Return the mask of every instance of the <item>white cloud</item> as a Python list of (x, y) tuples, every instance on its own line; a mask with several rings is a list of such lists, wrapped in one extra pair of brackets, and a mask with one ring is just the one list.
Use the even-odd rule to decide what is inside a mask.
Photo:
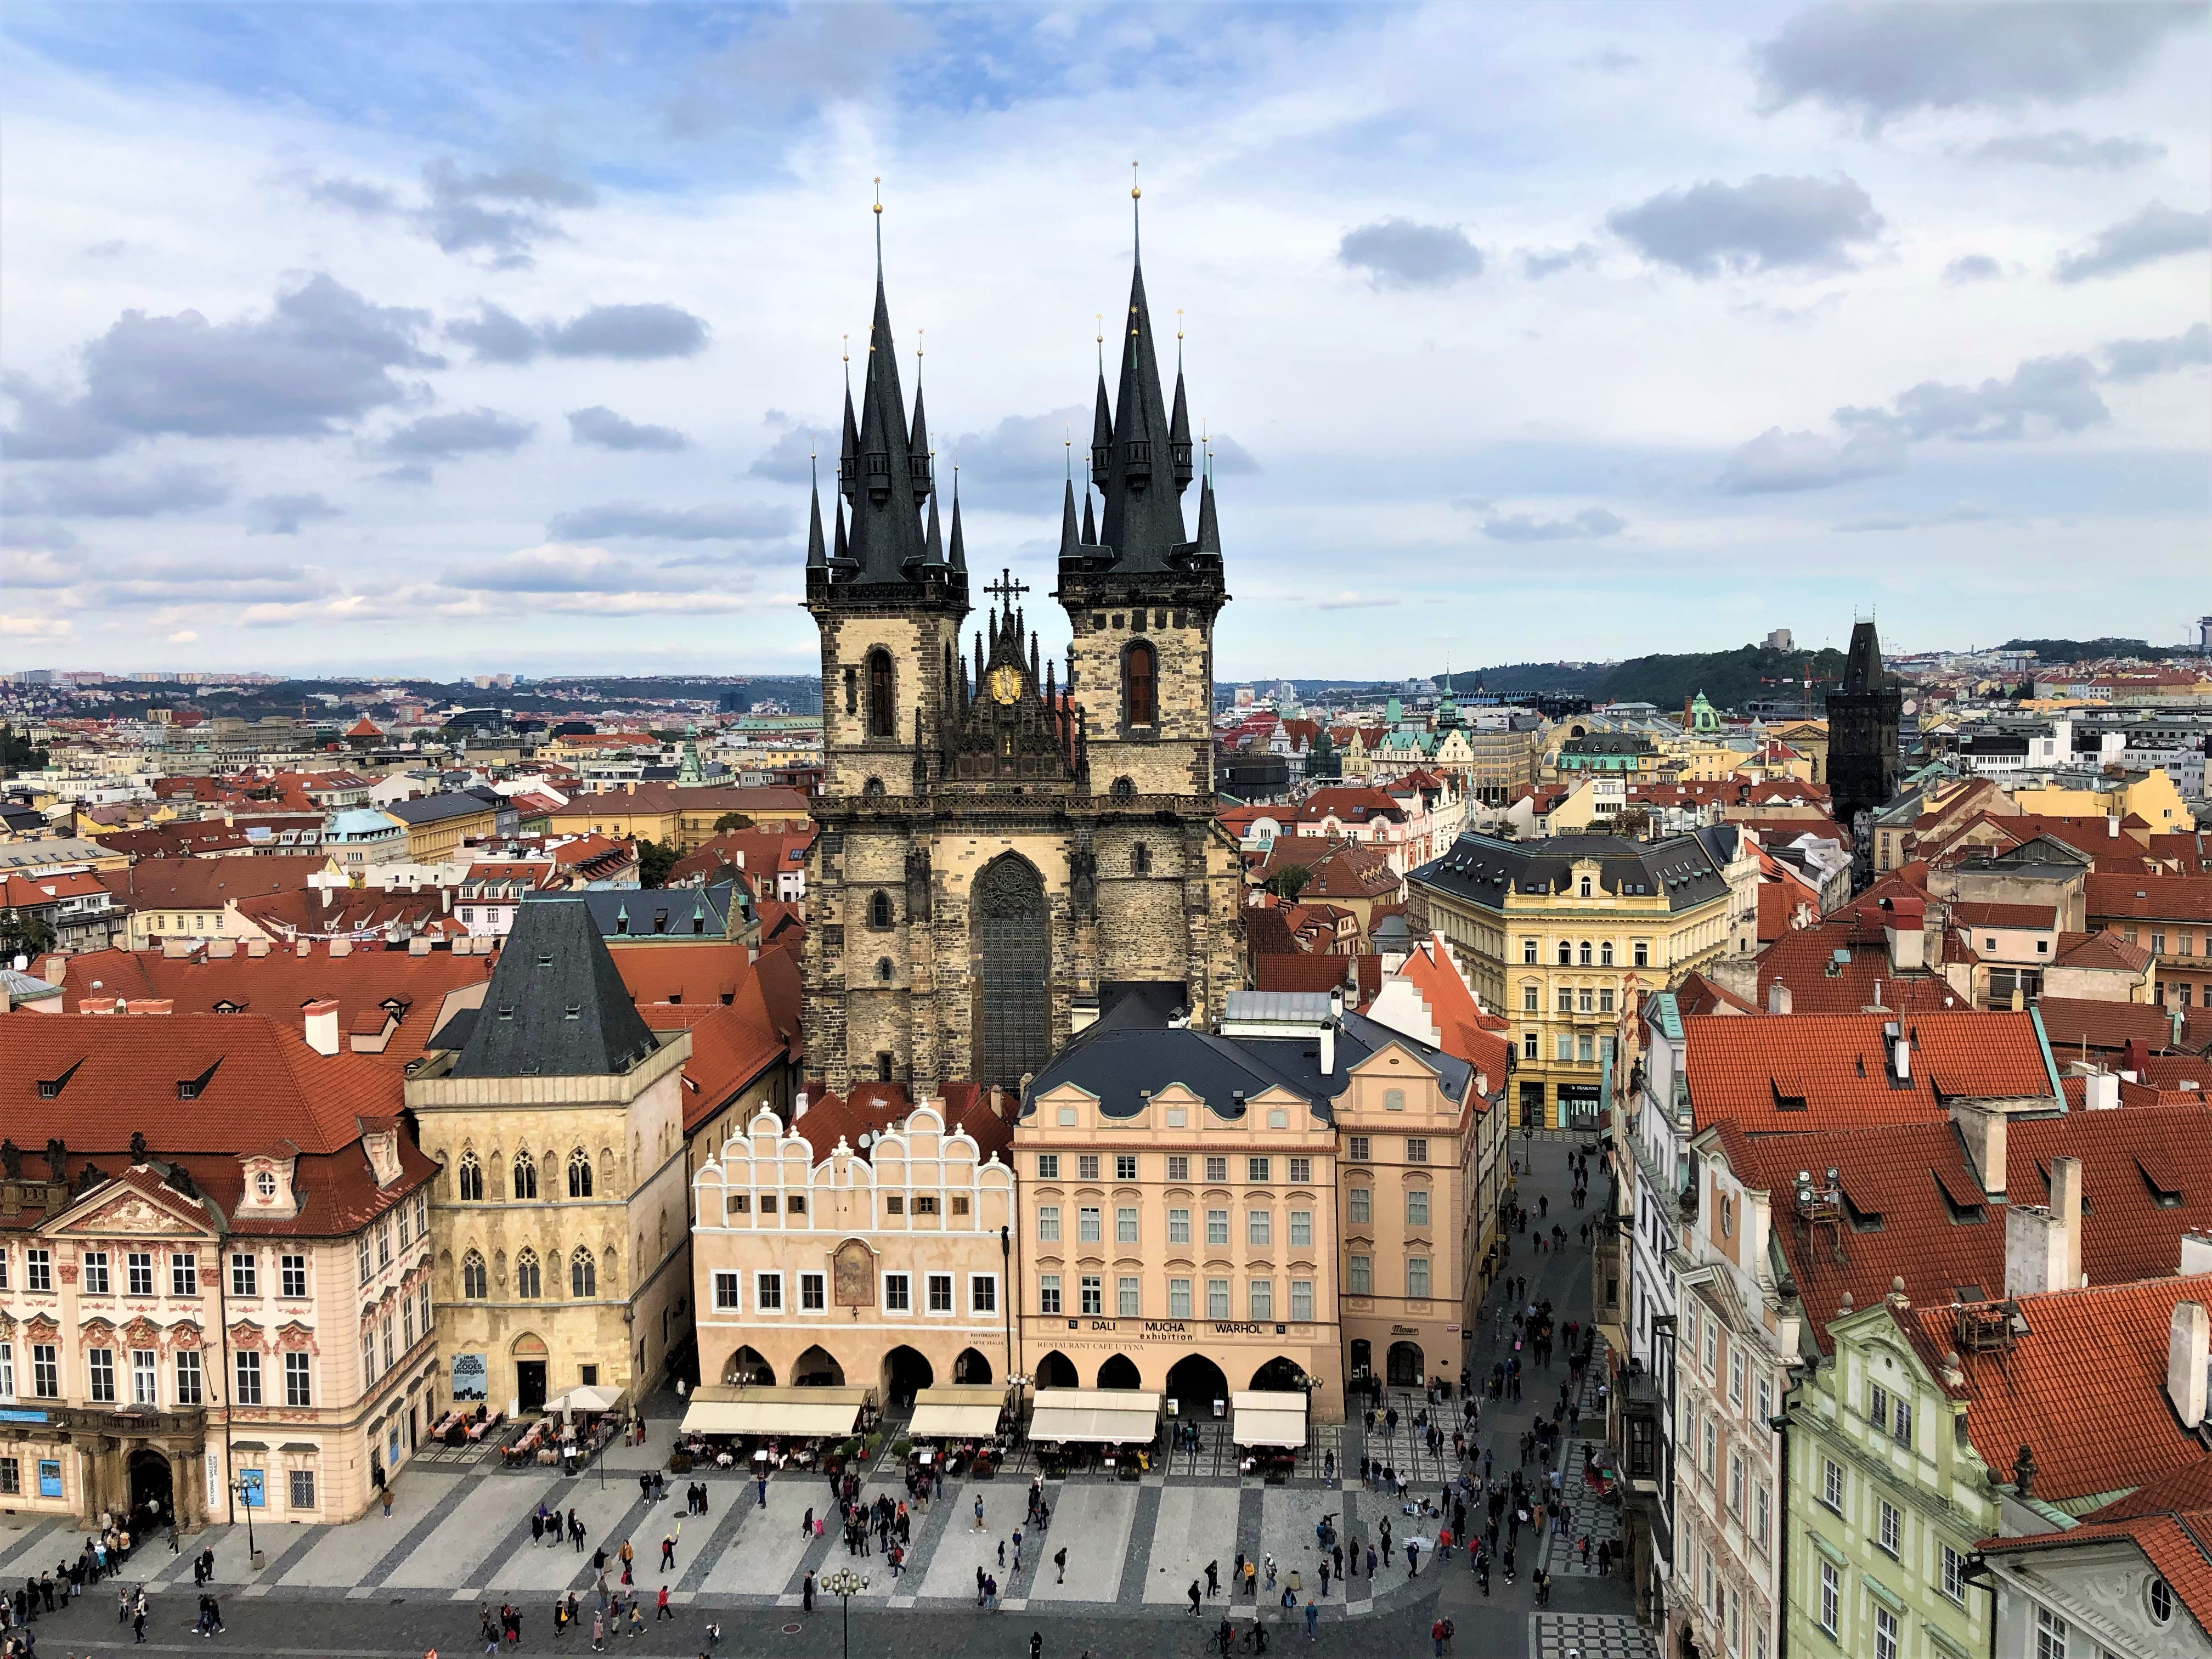
[(186, 629), (175, 630), (167, 636), (168, 643), (188, 643), (196, 641), (199, 636), (196, 630)]
[(67, 618), (61, 618), (0, 613), (0, 636), (29, 640), (53, 640), (70, 637), (74, 632), (73, 623)]

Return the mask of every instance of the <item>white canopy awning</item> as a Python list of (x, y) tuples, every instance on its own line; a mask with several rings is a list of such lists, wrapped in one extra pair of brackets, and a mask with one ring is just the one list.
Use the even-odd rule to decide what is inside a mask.
[(908, 1431), (910, 1437), (920, 1438), (957, 1437), (988, 1437), (995, 1432), (1005, 1402), (1005, 1390), (995, 1384), (956, 1385), (921, 1389), (916, 1394), (914, 1414)]
[(1155, 1392), (1105, 1389), (1042, 1389), (1037, 1392), (1027, 1436), (1031, 1442), (1050, 1443), (1149, 1443), (1157, 1433), (1162, 1395)]
[(612, 1410), (619, 1404), (623, 1395), (623, 1390), (602, 1385), (580, 1385), (547, 1401), (543, 1409), (550, 1413), (565, 1411), (584, 1411), (602, 1412)]
[(695, 1390), (682, 1426), (684, 1432), (830, 1437), (849, 1436), (854, 1431), (860, 1412), (872, 1399), (872, 1391), (864, 1388), (792, 1387), (739, 1387), (703, 1385)]
[(1238, 1391), (1231, 1395), (1233, 1412), (1232, 1442), (1243, 1447), (1304, 1447), (1307, 1438), (1306, 1416), (1307, 1397), (1302, 1393), (1267, 1391)]

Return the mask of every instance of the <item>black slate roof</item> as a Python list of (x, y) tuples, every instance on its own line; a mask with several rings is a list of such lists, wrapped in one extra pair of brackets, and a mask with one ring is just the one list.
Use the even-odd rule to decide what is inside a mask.
[(453, 817), (483, 813), (489, 804), (473, 793), (458, 793), (431, 795), (419, 799), (393, 802), (380, 809), (405, 824), (420, 825), (436, 823)]
[(1609, 896), (1664, 897), (1669, 910), (1683, 910), (1725, 896), (1729, 889), (1711, 849), (1697, 836), (1683, 835), (1648, 842), (1605, 835), (1571, 835), (1519, 842), (1469, 832), (1461, 836), (1446, 854), (1412, 872), (1408, 880), (1470, 902), (1503, 908), (1507, 894), (1561, 895), (1571, 890), (1576, 864), (1595, 860), (1601, 884)]
[(1316, 1121), (1334, 1124), (1334, 1102), (1349, 1085), (1351, 1071), (1381, 1048), (1395, 1043), (1415, 1054), (1439, 1073), (1443, 1093), (1455, 1103), (1463, 1102), (1473, 1073), (1467, 1062), (1348, 1011), (1339, 1022), (1333, 1071), (1321, 1073), (1317, 1037), (1230, 1037), (1191, 1029), (1091, 1028), (1066, 1046), (1032, 1083), (1022, 1107), (1023, 1116), (1033, 1113), (1038, 1096), (1069, 1082), (1097, 1097), (1103, 1115), (1115, 1119), (1133, 1116), (1145, 1109), (1145, 1096), (1179, 1084), (1200, 1096), (1211, 1111), (1225, 1121), (1241, 1121), (1248, 1107), (1236, 1095), (1249, 1098), (1278, 1087), (1304, 1097)]
[(725, 881), (703, 889), (590, 889), (575, 894), (590, 911), (593, 927), (603, 938), (665, 936), (691, 939), (728, 939), (733, 910), (743, 922), (744, 903), (736, 898), (736, 884)]
[(520, 904), (475, 1021), (451, 1074), (454, 1077), (610, 1076), (623, 1074), (655, 1049), (656, 1040), (639, 1014), (580, 893), (528, 895)]

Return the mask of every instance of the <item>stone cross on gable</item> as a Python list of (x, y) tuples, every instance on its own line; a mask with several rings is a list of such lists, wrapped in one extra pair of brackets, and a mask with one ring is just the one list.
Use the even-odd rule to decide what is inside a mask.
[(999, 582), (988, 585), (985, 589), (986, 593), (1005, 601), (1005, 608), (1011, 611), (1015, 599), (1030, 591), (1028, 585), (1017, 582), (1012, 578), (1010, 569), (1002, 568), (1002, 575)]

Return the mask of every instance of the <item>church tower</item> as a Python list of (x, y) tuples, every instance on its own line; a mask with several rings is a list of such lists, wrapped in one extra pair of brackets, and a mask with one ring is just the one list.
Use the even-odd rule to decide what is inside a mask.
[(1025, 587), (1007, 575), (990, 585), (988, 625), (963, 648), (969, 581), (957, 498), (941, 521), (918, 386), (910, 417), (902, 402), (879, 257), (875, 308), (857, 414), (848, 390), (831, 533), (825, 536), (817, 489), (810, 528), (805, 602), (821, 632), (826, 760), (808, 884), (805, 975), (809, 1068), (829, 1088), (879, 1079), (929, 1088), (959, 1080), (1017, 1087), (1114, 998), (1135, 992), (1209, 1020), (1241, 981), (1236, 848), (1215, 822), (1211, 759), (1212, 623), (1225, 598), (1210, 483), (1201, 483), (1199, 539), (1187, 543), (1180, 498), (1195, 476), (1181, 376), (1171, 415), (1163, 399), (1140, 273), (1134, 278), (1117, 417), (1100, 380), (1092, 471), (1105, 507), (1102, 530), (1066, 484), (1059, 595), (1074, 629), (1066, 686), (1026, 623)]
[(1900, 776), (1899, 732), (1902, 718), (1902, 692), (1885, 668), (1874, 622), (1856, 622), (1850, 643), (1842, 687), (1826, 697), (1828, 771), (1832, 809), (1837, 823), (1859, 838), (1861, 815), (1878, 811), (1897, 794)]

